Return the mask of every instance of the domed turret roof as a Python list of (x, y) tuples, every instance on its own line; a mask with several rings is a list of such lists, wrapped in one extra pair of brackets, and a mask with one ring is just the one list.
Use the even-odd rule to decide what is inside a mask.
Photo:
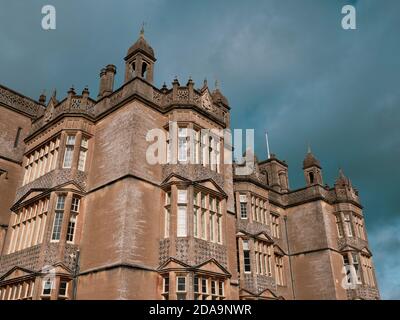
[(306, 169), (315, 166), (321, 169), (321, 166), (319, 160), (318, 161), (312, 153), (311, 150), (309, 150), (303, 162), (303, 169)]
[(229, 103), (227, 99), (221, 92), (217, 87), (212, 93), (213, 100), (217, 102), (219, 101), (228, 107)]
[(127, 56), (128, 57), (137, 52), (141, 52), (148, 56), (154, 60), (155, 60), (155, 56), (153, 48), (149, 45), (144, 36), (144, 29), (142, 28), (140, 32), (140, 35), (138, 40), (128, 49)]
[(340, 167), (339, 171), (339, 175), (336, 180), (335, 185), (342, 186), (351, 186), (351, 182), (349, 178), (345, 176), (343, 171)]

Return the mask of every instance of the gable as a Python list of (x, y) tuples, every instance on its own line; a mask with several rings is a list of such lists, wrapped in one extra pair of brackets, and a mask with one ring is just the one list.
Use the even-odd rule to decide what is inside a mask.
[(14, 267), (7, 272), (1, 277), (0, 276), (0, 281), (6, 281), (16, 279), (23, 277), (34, 275), (34, 272), (30, 270), (19, 267)]
[(161, 186), (166, 186), (164, 185), (172, 184), (178, 182), (188, 182), (189, 180), (183, 177), (173, 173), (172, 173), (166, 177), (161, 184)]
[(219, 193), (224, 194), (222, 195), (227, 196), (225, 192), (213, 179), (209, 178), (208, 179), (200, 180), (195, 181), (196, 184), (205, 188), (213, 191)]
[[(20, 197), (18, 201), (14, 204), (11, 210), (15, 211), (18, 207), (23, 206), (24, 206), (26, 202), (35, 198), (38, 198), (50, 189), (34, 188), (29, 190), (26, 193)], [(67, 183), (63, 185), (60, 185), (57, 189), (57, 191), (60, 191), (64, 189), (69, 189), (73, 192), (82, 192), (84, 191), (79, 185), (74, 182), (70, 182), (72, 183)]]
[(258, 239), (263, 240), (267, 242), (273, 243), (274, 242), (272, 238), (265, 232), (261, 232), (256, 235), (257, 240)]
[(24, 199), (22, 200), (25, 201), (29, 201), (29, 200), (41, 195), (44, 192), (36, 190), (32, 190), (32, 192), (28, 193)]
[(278, 245), (275, 245), (274, 248), (274, 252), (278, 254), (279, 255), (286, 255), (286, 254), (282, 248)]
[(208, 272), (213, 273), (221, 274), (230, 276), (230, 273), (220, 264), (214, 259), (210, 259), (194, 267), (200, 271)]
[(159, 266), (158, 270), (175, 269), (185, 269), (190, 268), (190, 265), (189, 265), (174, 258), (169, 258), (169, 259)]
[(212, 182), (208, 180), (209, 181), (205, 181), (200, 183), (198, 183), (202, 186), (208, 189), (212, 190), (216, 192), (220, 192), (220, 191)]
[(277, 297), (270, 289), (266, 289), (258, 295), (261, 297), (267, 299), (277, 299)]

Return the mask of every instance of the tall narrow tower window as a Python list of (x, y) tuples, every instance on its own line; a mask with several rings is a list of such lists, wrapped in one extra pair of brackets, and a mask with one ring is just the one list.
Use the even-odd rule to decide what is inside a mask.
[(309, 178), (310, 184), (313, 184), (314, 182), (314, 173), (313, 172), (309, 172)]
[(14, 144), (14, 148), (17, 148), (19, 143), (20, 136), (22, 129), (21, 127), (18, 127), (16, 136)]
[(142, 65), (142, 75), (141, 73), (142, 78), (146, 78), (148, 66), (147, 63), (143, 62)]

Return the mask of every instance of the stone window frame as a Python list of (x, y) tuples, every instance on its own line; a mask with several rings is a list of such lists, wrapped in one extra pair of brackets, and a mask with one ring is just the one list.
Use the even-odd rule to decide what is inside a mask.
[(43, 242), (48, 215), (50, 198), (48, 195), (25, 205), (12, 214), (13, 219), (11, 223), (11, 238), (8, 250), (8, 254), (20, 251), (42, 243)]
[(270, 219), (268, 219), (268, 199), (259, 195), (255, 193), (249, 193), (250, 198), (251, 218), (252, 221), (266, 225), (270, 224)]
[[(224, 243), (223, 228), (223, 215), (222, 210), (224, 198), (221, 195), (205, 188), (193, 187), (193, 218), (197, 218), (197, 223), (195, 224), (193, 219), (193, 229), (196, 224), (198, 228), (197, 232), (193, 232), (195, 238), (196, 238), (222, 245)], [(211, 199), (214, 199), (214, 207), (212, 207)], [(213, 232), (211, 234), (211, 227), (213, 228)], [(194, 196), (197, 195), (196, 202)]]
[[(76, 239), (76, 233), (78, 221), (78, 219), (80, 212), (82, 200), (82, 197), (79, 196), (73, 193), (72, 198), (70, 212), (70, 216), (68, 221), (66, 237), (66, 242), (70, 244), (74, 244)], [(77, 203), (74, 203), (74, 200), (77, 200)], [(72, 232), (71, 234), (71, 230), (72, 228)]]
[[(186, 121), (177, 121), (176, 144), (176, 150), (173, 147), (169, 130), (169, 123), (163, 127), (166, 132), (166, 163), (169, 164), (174, 160), (179, 164), (200, 164), (221, 175), (222, 150), (223, 148), (224, 138), (217, 135), (212, 129), (208, 130), (208, 134), (201, 135), (202, 129), (207, 130), (192, 122)], [(180, 141), (185, 142), (186, 150), (186, 159), (180, 159)], [(180, 129), (186, 129), (186, 136), (179, 136)], [(212, 161), (209, 157), (211, 153), (212, 157), (216, 161)], [(176, 155), (171, 154), (176, 151)], [(211, 138), (211, 146), (210, 144), (210, 140)]]
[(33, 298), (33, 292), (35, 284), (35, 278), (31, 278), (29, 279), (25, 279), (22, 281), (14, 282), (0, 287), (0, 301), (9, 300), (32, 300)]
[[(342, 252), (341, 254), (343, 261), (343, 265), (345, 269), (345, 273), (347, 281), (347, 284), (352, 285), (360, 285), (364, 283), (364, 277), (361, 260), (361, 256), (359, 252), (353, 250), (351, 251)], [(354, 258), (355, 255), (357, 258), (357, 263), (355, 263)], [(354, 265), (357, 265), (358, 267), (354, 267)]]
[(281, 238), (280, 215), (279, 213), (272, 211), (270, 211), (270, 224), (271, 234), (273, 238), (279, 239)]
[[(188, 291), (188, 274), (178, 273), (176, 275), (175, 281), (176, 279), (176, 286), (175, 290), (177, 298), (177, 300), (185, 300), (187, 299)], [(178, 285), (182, 285), (179, 282), (180, 279), (184, 279), (184, 290), (180, 290)], [(184, 299), (179, 299), (182, 298)]]
[(254, 252), (256, 267), (256, 274), (260, 275), (264, 275), (270, 277), (272, 277), (272, 258), (273, 244), (264, 240), (256, 239), (255, 238), (253, 242), (254, 248)]
[(284, 267), (284, 255), (283, 255), (279, 253), (275, 252), (274, 256), (275, 264), (275, 281), (278, 287), (279, 286), (286, 286), (285, 272)]
[(24, 175), (22, 186), (34, 181), (47, 173), (52, 171), (56, 169), (59, 156), (60, 148), (61, 134), (58, 133), (48, 139), (32, 150), (27, 153), (24, 157), (25, 158)]
[[(223, 277), (210, 275), (203, 273), (194, 273), (193, 278), (193, 291), (194, 297), (193, 295), (194, 300), (225, 300), (225, 285), (226, 281)], [(221, 292), (221, 283), (222, 285), (222, 295)], [(214, 294), (213, 291), (213, 283), (214, 285)], [(203, 289), (207, 289), (204, 291)], [(197, 279), (197, 284), (196, 282)]]
[(362, 253), (360, 255), (360, 261), (363, 277), (363, 284), (364, 284), (370, 287), (375, 288), (376, 286), (376, 281), (373, 264), (372, 257), (369, 255)]
[[(51, 243), (55, 243), (60, 241), (61, 240), (62, 230), (64, 220), (67, 208), (66, 207), (67, 200), (68, 194), (66, 193), (57, 193), (56, 195), (54, 211), (50, 240)], [(58, 200), (62, 198), (64, 198), (62, 207), (58, 208), (59, 203)], [(55, 228), (57, 225), (57, 231)], [(57, 236), (58, 234), (58, 238), (57, 240)]]
[(252, 273), (251, 258), (251, 254), (250, 239), (246, 238), (241, 238), (242, 243), (243, 263), (243, 272), (246, 274), (250, 274)]
[[(74, 159), (74, 152), (76, 147), (77, 137), (77, 133), (75, 132), (67, 132), (65, 140), (65, 146), (64, 151), (62, 168), (65, 169), (70, 169), (73, 167)], [(73, 138), (73, 144), (69, 139), (69, 138)], [(67, 165), (66, 164), (66, 160), (68, 160)]]
[(163, 222), (164, 220), (163, 237), (165, 239), (170, 237), (170, 233), (171, 227), (170, 229), (171, 223), (171, 190), (169, 190), (165, 192), (164, 211), (164, 217)]
[(79, 153), (78, 162), (78, 170), (84, 172), (86, 171), (87, 162), (89, 150), (89, 143), (90, 138), (86, 135), (82, 135), (81, 140)]

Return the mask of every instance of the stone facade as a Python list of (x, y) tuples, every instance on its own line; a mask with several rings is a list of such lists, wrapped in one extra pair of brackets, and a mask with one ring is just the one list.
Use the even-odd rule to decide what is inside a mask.
[[(264, 161), (257, 161), (251, 175), (237, 175), (238, 164), (211, 163), (204, 160), (224, 157), (224, 142), (210, 134), (205, 141), (189, 140), (188, 130), (214, 129), (219, 130), (230, 128), (230, 109), (228, 101), (218, 89), (210, 90), (206, 82), (197, 90), (191, 78), (183, 87), (176, 78), (169, 87), (156, 88), (153, 84), (155, 56), (142, 31), (139, 38), (126, 55), (125, 82), (120, 88), (114, 89), (115, 66), (109, 65), (101, 70), (98, 99), (92, 99), (86, 87), (79, 96), (72, 87), (60, 102), (55, 93), (48, 99), (43, 95), (35, 101), (0, 85), (0, 299), (321, 299), (380, 299), (363, 220), (362, 208), (357, 192), (341, 171), (334, 187), (323, 185), (321, 166), (309, 150), (304, 161), (306, 188), (290, 190), (287, 164), (273, 156)], [(146, 154), (150, 145), (147, 135), (153, 128), (171, 134), (171, 123), (177, 123), (179, 144), (175, 147), (167, 140), (169, 160), (167, 164), (150, 164)], [(193, 164), (187, 159), (188, 155), (200, 160)], [(194, 149), (187, 148), (188, 143), (194, 143)]]

